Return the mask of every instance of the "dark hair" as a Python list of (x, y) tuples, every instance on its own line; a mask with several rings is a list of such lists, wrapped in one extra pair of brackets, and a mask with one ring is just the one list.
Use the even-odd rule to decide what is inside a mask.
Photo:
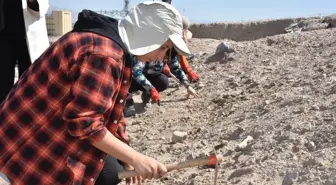
[(171, 1), (173, 0), (162, 0), (162, 2), (165, 2), (171, 4)]

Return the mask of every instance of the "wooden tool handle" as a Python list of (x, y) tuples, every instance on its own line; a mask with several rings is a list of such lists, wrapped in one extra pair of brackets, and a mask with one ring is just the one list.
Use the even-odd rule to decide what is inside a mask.
[(168, 74), (178, 83), (180, 83), (179, 79), (174, 75), (172, 73)]
[[(206, 165), (216, 165), (216, 164), (221, 162), (222, 160), (222, 156), (220, 155), (215, 155), (211, 156), (203, 158), (197, 158), (192, 160), (184, 161), (186, 162), (173, 163), (165, 165), (166, 169), (167, 167), (168, 172), (171, 171), (186, 168), (199, 166)], [(118, 175), (119, 179), (134, 177), (139, 175), (133, 170), (131, 171), (119, 172)]]

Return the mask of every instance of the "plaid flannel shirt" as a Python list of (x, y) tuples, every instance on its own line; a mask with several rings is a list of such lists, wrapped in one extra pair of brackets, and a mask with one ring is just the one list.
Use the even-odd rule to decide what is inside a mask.
[(85, 185), (94, 184), (103, 166), (107, 155), (90, 144), (99, 141), (105, 136), (107, 130), (123, 141), (127, 142), (127, 138), (124, 132), (125, 126), (123, 115), (124, 101), (128, 92), (131, 76), (131, 62), (124, 60), (124, 51), (112, 40), (93, 33), (69, 33), (58, 40), (41, 55), (23, 75), (15, 85), (5, 101), (0, 106), (0, 169), (10, 180), (13, 185), (21, 185), (25, 184), (34, 185), (43, 184), (58, 185), (81, 184)]

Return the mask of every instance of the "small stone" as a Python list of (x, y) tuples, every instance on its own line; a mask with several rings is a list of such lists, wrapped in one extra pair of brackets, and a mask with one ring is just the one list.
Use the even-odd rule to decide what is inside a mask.
[(196, 173), (192, 173), (189, 177), (188, 179), (191, 180), (191, 179), (195, 179), (196, 176), (197, 178), (197, 174)]
[(245, 117), (239, 117), (235, 119), (235, 123), (239, 123), (245, 120)]
[(224, 146), (228, 145), (229, 141), (225, 140), (221, 140), (223, 141), (221, 142)]
[(164, 114), (166, 112), (162, 109), (160, 109), (159, 112), (160, 114)]
[(209, 157), (207, 156), (209, 156), (209, 152), (205, 151), (204, 151), (200, 153), (199, 158)]
[(322, 185), (334, 185), (334, 183), (332, 181), (328, 180)]
[(226, 151), (223, 155), (224, 157), (232, 155), (234, 152), (234, 151), (229, 149), (229, 150)]
[(319, 108), (320, 111), (324, 111), (330, 109), (328, 106), (324, 105), (320, 105)]
[(130, 123), (132, 124), (130, 125), (142, 125), (144, 123), (141, 121), (135, 121)]
[(166, 149), (168, 148), (162, 147), (160, 151), (162, 153), (166, 153), (168, 151)]
[(196, 180), (193, 179), (189, 180), (188, 185), (195, 185), (195, 181)]
[(228, 45), (228, 44), (223, 41), (224, 42), (222, 42), (217, 46), (216, 50), (216, 54), (229, 53), (235, 52), (235, 50)]
[(192, 160), (196, 158), (196, 156), (192, 153), (190, 154), (186, 157), (186, 160)]
[(240, 127), (238, 127), (233, 133), (229, 134), (229, 135), (226, 140), (236, 140), (240, 138), (240, 136), (244, 131), (244, 129)]
[(319, 163), (313, 158), (311, 158), (303, 162), (303, 167), (307, 168), (305, 167), (311, 167), (316, 165)]
[(271, 61), (270, 59), (266, 59), (262, 60), (262, 63), (267, 63)]
[(215, 150), (218, 150), (222, 148), (228, 144), (228, 141), (224, 140), (223, 141), (219, 143), (214, 146)]
[(198, 88), (198, 89), (206, 86), (204, 83), (200, 82), (196, 84), (195, 87)]
[(183, 140), (185, 140), (187, 138), (188, 134), (189, 133), (185, 132), (175, 131), (173, 134), (172, 138), (172, 142), (174, 143), (183, 142)]
[(332, 117), (324, 117), (323, 120), (329, 122), (330, 121), (334, 121), (334, 118)]
[(315, 143), (311, 141), (310, 141), (305, 144), (305, 145), (309, 151), (314, 151), (316, 147)]
[(247, 161), (248, 161), (249, 157), (245, 155), (240, 155), (238, 158), (238, 162), (243, 163)]
[(235, 170), (229, 175), (228, 180), (230, 180), (234, 178), (240, 177), (245, 175), (253, 173), (255, 171), (251, 168), (241, 168), (236, 170)]
[(207, 55), (207, 53), (205, 52), (200, 52), (195, 56), (197, 57), (201, 57)]
[(318, 105), (312, 105), (311, 109), (314, 110), (319, 111), (317, 110), (321, 110), (320, 109)]
[(284, 127), (284, 130), (291, 130), (292, 128), (292, 126), (290, 125), (288, 125)]
[(295, 161), (299, 160), (298, 159), (298, 158), (295, 154), (293, 157), (294, 162)]
[(266, 155), (262, 157), (260, 161), (263, 162), (267, 160), (269, 158), (268, 155)]
[(272, 39), (268, 38), (266, 40), (267, 45), (270, 46), (274, 43), (276, 42)]
[(247, 138), (242, 142), (238, 145), (238, 149), (245, 149), (247, 147), (248, 143), (249, 142), (253, 140), (253, 137), (249, 136), (247, 136)]
[(282, 182), (282, 185), (293, 185), (294, 182), (293, 181), (290, 177), (286, 176), (285, 176)]
[(223, 167), (226, 168), (233, 166), (235, 163), (234, 161), (229, 161), (231, 162), (227, 162), (223, 164)]
[(238, 179), (234, 181), (233, 180), (233, 184), (237, 184), (242, 181), (239, 179)]
[(202, 145), (207, 146), (208, 144), (209, 143), (205, 140), (202, 140), (201, 143)]
[(296, 153), (300, 151), (300, 148), (297, 146), (293, 146), (292, 148), (292, 152)]
[(286, 174), (282, 182), (282, 185), (292, 185), (294, 184), (294, 180), (295, 182), (298, 178), (299, 174), (298, 172), (286, 172)]
[(293, 111), (294, 114), (300, 114), (304, 112), (304, 108), (295, 108)]

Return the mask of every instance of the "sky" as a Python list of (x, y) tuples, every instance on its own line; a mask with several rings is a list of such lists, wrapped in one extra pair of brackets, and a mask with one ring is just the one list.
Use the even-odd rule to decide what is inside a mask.
[[(282, 0), (278, 1), (272, 0), (172, 0), (172, 5), (183, 15), (188, 17), (190, 21), (195, 23), (210, 22), (225, 22), (248, 21), (281, 18), (314, 16), (323, 15), (336, 14), (336, 0)], [(124, 0), (49, 0), (51, 6), (74, 11), (79, 12), (84, 9), (88, 9), (96, 11), (103, 10), (121, 10), (124, 4)], [(131, 7), (145, 0), (130, 0), (130, 5)]]

